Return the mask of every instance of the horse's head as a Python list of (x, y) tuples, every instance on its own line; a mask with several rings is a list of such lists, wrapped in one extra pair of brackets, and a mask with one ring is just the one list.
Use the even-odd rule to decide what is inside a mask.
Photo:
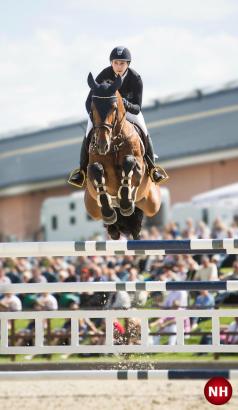
[(122, 81), (121, 77), (119, 75), (112, 84), (105, 82), (98, 84), (94, 79), (91, 73), (89, 73), (88, 78), (88, 84), (92, 91), (92, 95), (91, 118), (93, 123), (94, 135), (97, 148), (100, 155), (105, 155), (109, 152), (111, 144), (111, 139), (114, 130), (117, 124), (119, 111), (118, 110), (120, 105), (122, 111), (124, 109), (123, 104), (120, 95), (117, 90), (121, 87)]

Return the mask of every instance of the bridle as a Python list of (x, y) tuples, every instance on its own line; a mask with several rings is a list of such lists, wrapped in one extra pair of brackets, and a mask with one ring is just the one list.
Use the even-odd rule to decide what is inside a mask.
[[(93, 118), (92, 111), (90, 113), (90, 117), (93, 125), (93, 129), (96, 130), (96, 129), (105, 128), (112, 134), (118, 122), (118, 105), (116, 104), (115, 108), (114, 106), (113, 114), (116, 113), (115, 116), (113, 123), (111, 124), (104, 122), (101, 123), (97, 125), (94, 124)], [(117, 100), (118, 97), (116, 96), (108, 96), (110, 97), (104, 96), (97, 96), (93, 95), (92, 98), (93, 99), (97, 98), (104, 99), (111, 99), (113, 102)], [(112, 139), (114, 139), (121, 135), (121, 132), (125, 121), (122, 120), (125, 120), (126, 113), (125, 112), (121, 121), (122, 123), (122, 125), (120, 129), (119, 134), (112, 136)]]

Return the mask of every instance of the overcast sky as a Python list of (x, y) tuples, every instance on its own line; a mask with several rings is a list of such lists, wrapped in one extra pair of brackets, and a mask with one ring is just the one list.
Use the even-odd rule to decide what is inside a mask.
[(201, 87), (220, 84), (238, 79), (238, 0), (149, 0), (145, 1), (73, 0), (0, 0), (0, 133), (26, 127), (39, 126), (45, 127), (53, 122), (86, 117), (84, 104), (88, 91), (86, 79), (89, 70), (95, 75), (110, 63), (108, 59), (112, 47), (119, 45), (125, 45), (130, 49), (133, 57), (132, 67), (141, 74), (144, 84), (144, 105), (150, 103), (153, 99)]

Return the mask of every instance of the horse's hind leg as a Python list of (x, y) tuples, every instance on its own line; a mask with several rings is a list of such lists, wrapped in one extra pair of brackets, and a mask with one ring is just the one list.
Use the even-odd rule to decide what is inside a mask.
[(120, 209), (120, 213), (124, 216), (131, 216), (135, 209), (136, 187), (132, 187), (132, 178), (133, 174), (136, 169), (137, 165), (136, 158), (132, 155), (128, 155), (124, 157), (122, 168), (122, 176), (121, 185), (118, 191), (119, 205)]
[(131, 215), (130, 220), (131, 233), (132, 235), (134, 240), (136, 240), (140, 239), (140, 234), (142, 226), (143, 218), (144, 215), (142, 210), (141, 210), (137, 207), (136, 206), (134, 213)]
[(107, 193), (106, 188), (105, 182), (104, 171), (103, 166), (99, 163), (93, 163), (88, 166), (88, 174), (90, 179), (95, 187), (97, 194), (97, 202), (101, 209), (102, 218), (105, 224), (111, 225), (115, 223), (117, 219), (117, 212), (113, 209), (112, 205), (111, 196)]
[(125, 235), (128, 239), (132, 234), (133, 239), (136, 240), (140, 239), (140, 235), (142, 224), (143, 216), (143, 212), (139, 208), (135, 207), (135, 210), (131, 216), (126, 216), (118, 215), (118, 220), (116, 225), (118, 226), (120, 232)]
[(90, 194), (87, 188), (85, 190), (84, 200), (86, 209), (91, 218), (95, 220), (102, 220), (101, 209), (98, 205), (97, 202)]
[(141, 209), (147, 217), (151, 217), (155, 215), (159, 210), (161, 205), (161, 194), (159, 185), (155, 185), (154, 183), (151, 183), (151, 187), (146, 198), (144, 198), (138, 202), (137, 203), (137, 207)]

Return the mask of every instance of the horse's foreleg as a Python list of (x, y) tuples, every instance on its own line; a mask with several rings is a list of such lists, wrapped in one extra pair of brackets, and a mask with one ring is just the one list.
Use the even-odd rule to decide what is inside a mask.
[(117, 212), (113, 209), (112, 205), (111, 196), (107, 193), (105, 181), (104, 172), (103, 166), (99, 163), (95, 162), (95, 163), (88, 165), (88, 173), (89, 177), (93, 184), (97, 192), (97, 203), (101, 210), (102, 218), (105, 224), (114, 224), (117, 220)]
[[(124, 216), (128, 216), (132, 215), (135, 209), (136, 192), (141, 180), (141, 173), (139, 172), (138, 165), (136, 159), (133, 155), (128, 155), (124, 157), (122, 168), (122, 174), (121, 185), (118, 191), (119, 205), (120, 209), (120, 213)], [(134, 173), (135, 175), (136, 183), (132, 187), (132, 179)]]

